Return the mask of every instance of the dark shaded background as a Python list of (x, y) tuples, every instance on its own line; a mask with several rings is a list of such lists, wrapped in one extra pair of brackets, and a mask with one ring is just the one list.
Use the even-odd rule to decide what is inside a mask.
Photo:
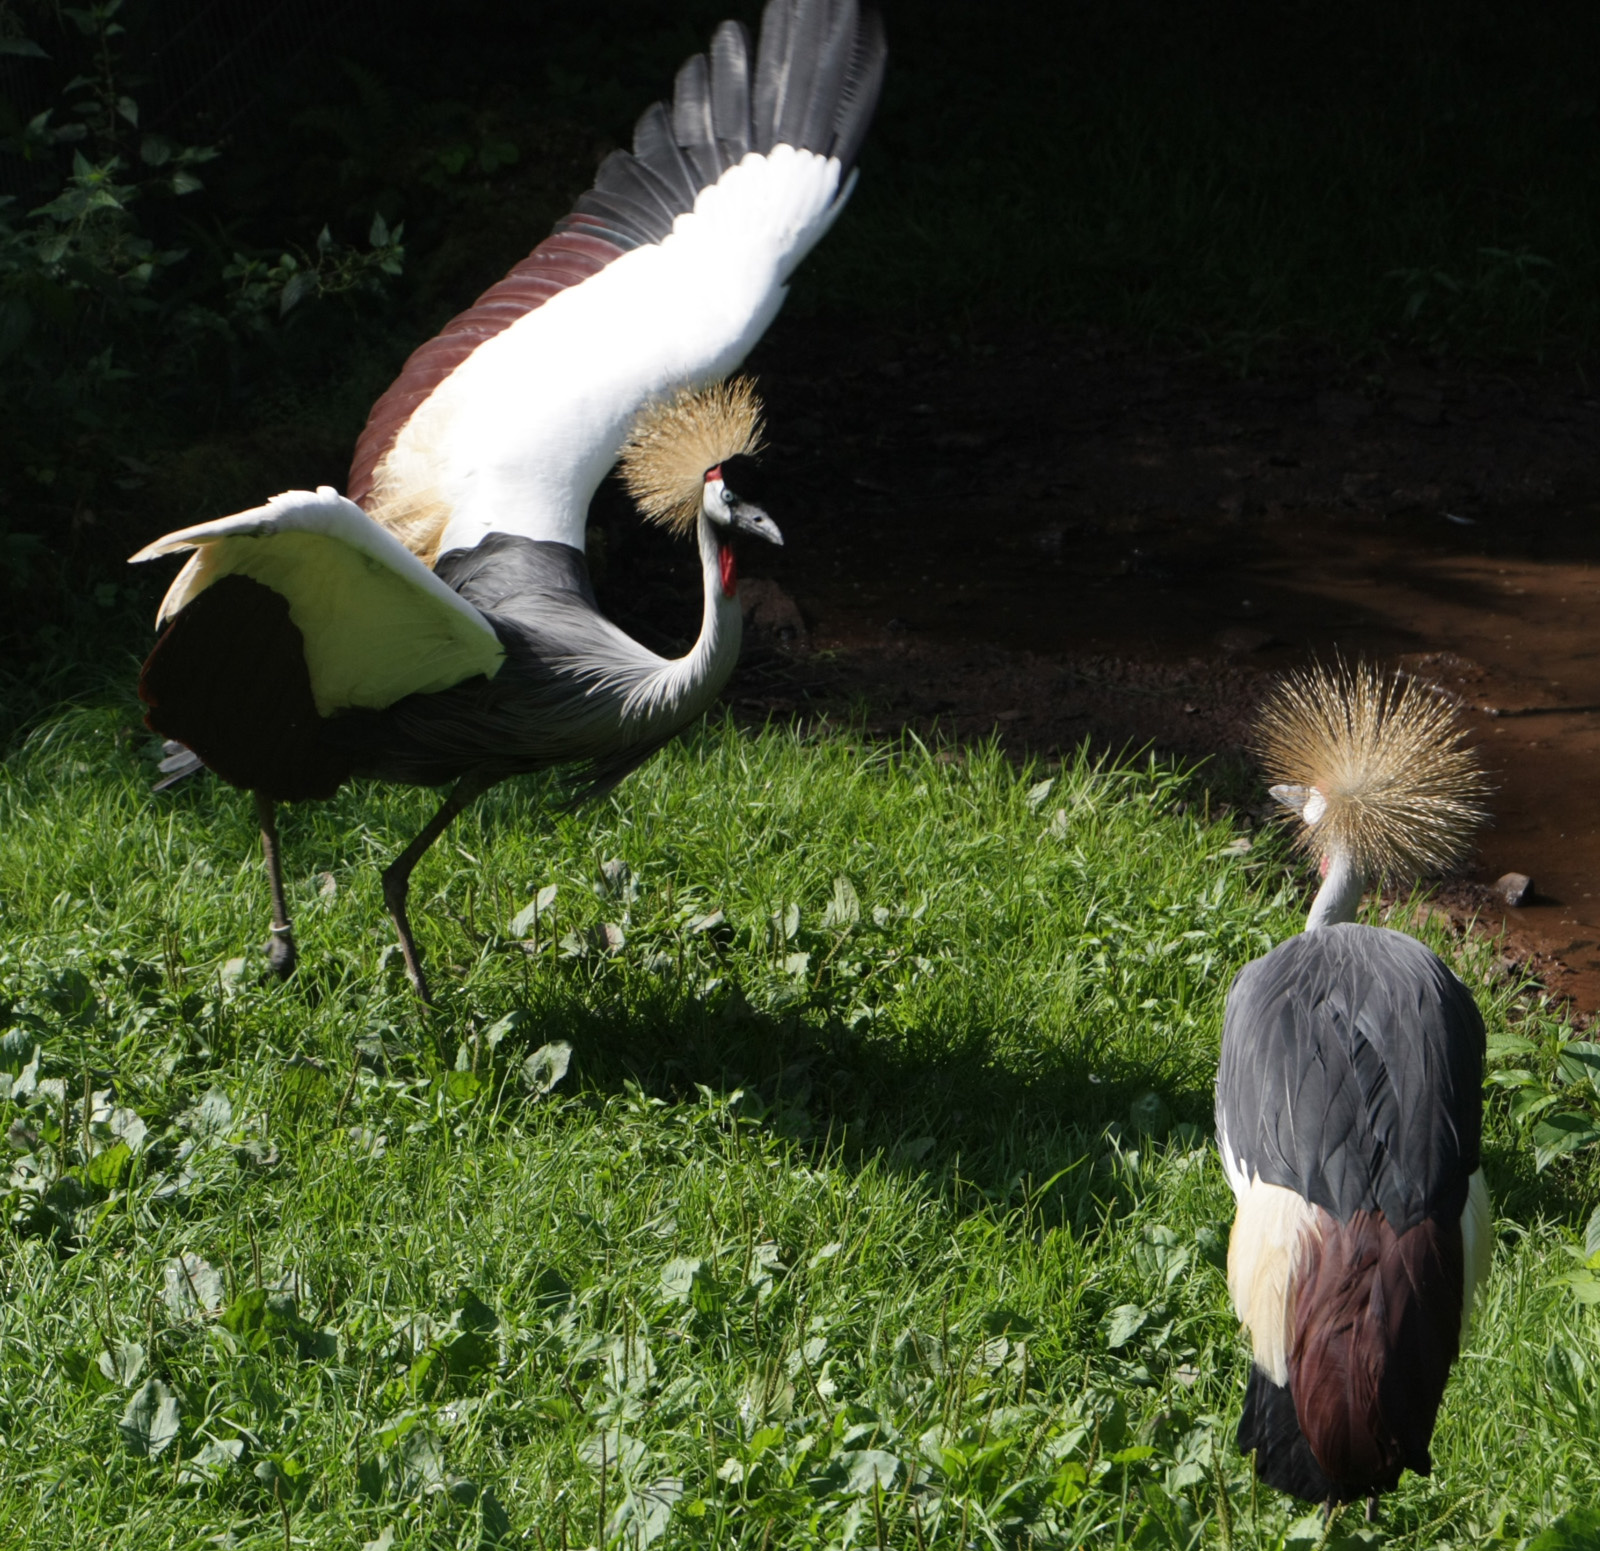
[[(177, 199), (146, 188), (120, 217), (176, 259), (135, 296), (95, 272), (45, 282), (0, 264), (0, 577), (5, 731), (105, 673), (124, 683), (159, 584), (122, 566), (123, 556), (154, 534), (300, 484), (342, 483), (349, 450), (369, 405), (409, 351), (536, 243), (729, 6), (724, 0), (592, 4), (125, 0), (113, 40), (87, 38), (44, 0), (0, 3), (0, 38), (30, 38), (45, 54), (0, 53), (0, 217), (23, 227), (87, 151), (137, 167), (140, 138), (153, 131), (219, 153), (197, 169), (205, 188)], [(984, 363), (1017, 342), (1103, 336), (1205, 357), (1245, 375), (1311, 343), (1356, 368), (1402, 351), (1440, 362), (1584, 361), (1600, 327), (1599, 9), (1591, 4), (1311, 3), (976, 5), (925, 0), (885, 6), (892, 62), (854, 206), (807, 266), (759, 365), (781, 380), (787, 339), (810, 345), (806, 322), (925, 343)], [(404, 231), (402, 273), (303, 296), (281, 312), (283, 281), (245, 312), (229, 265), (315, 259), (319, 231), (352, 256), (365, 251), (375, 218)], [(26, 126), (41, 111), (68, 123), (105, 60), (140, 115), (99, 140), (41, 148)]]

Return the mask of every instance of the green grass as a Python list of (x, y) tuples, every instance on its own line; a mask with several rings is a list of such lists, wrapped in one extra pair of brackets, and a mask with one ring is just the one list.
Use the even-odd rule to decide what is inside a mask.
[[(243, 797), (212, 782), (152, 799), (148, 741), (115, 709), (74, 713), (35, 734), (0, 774), (0, 1124), (10, 1127), (10, 1185), (0, 1183), (0, 1543), (7, 1547), (556, 1546), (1305, 1546), (1319, 1528), (1251, 1479), (1230, 1441), (1247, 1367), (1218, 1267), (1232, 1208), (1206, 1126), (1222, 999), (1236, 967), (1297, 926), (1301, 890), (1270, 842), (1241, 855), (1193, 777), (1156, 767), (1015, 773), (996, 753), (874, 747), (849, 731), (749, 734), (724, 724), (655, 760), (594, 813), (551, 817), (537, 783), (510, 783), (479, 803), (418, 870), (415, 911), (443, 1007), (422, 1017), (398, 975), (375, 873), (429, 810), (429, 793), (359, 789), (284, 825), (303, 963), (291, 986), (263, 981), (264, 889)], [(1445, 1401), (1431, 1480), (1408, 1479), (1384, 1509), (1388, 1545), (1515, 1544), (1600, 1492), (1597, 1318), (1558, 1283), (1585, 1179), (1570, 1161), (1537, 1178), (1496, 1107), (1487, 1164), (1502, 1231), (1486, 1307)], [(1457, 959), (1501, 1029), (1511, 996), (1477, 947)]]

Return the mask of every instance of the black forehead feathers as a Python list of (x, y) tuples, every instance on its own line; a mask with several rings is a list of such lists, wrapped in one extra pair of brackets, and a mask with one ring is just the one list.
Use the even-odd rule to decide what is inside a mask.
[(744, 502), (764, 506), (769, 483), (755, 458), (745, 454), (737, 454), (724, 460), (721, 465), (724, 488)]

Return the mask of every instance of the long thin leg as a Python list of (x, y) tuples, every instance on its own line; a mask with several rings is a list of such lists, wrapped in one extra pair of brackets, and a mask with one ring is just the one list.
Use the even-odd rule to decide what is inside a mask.
[(386, 906), (395, 924), (407, 973), (417, 995), (425, 1006), (430, 1005), (428, 990), (407, 914), (407, 901), (411, 872), (426, 851), (448, 827), (455, 817), (477, 797), (495, 783), (494, 778), (476, 771), (462, 777), (426, 826), (382, 874), (383, 893)]
[(297, 950), (290, 924), (282, 875), (280, 847), (275, 824), (275, 801), (257, 790), (254, 795), (261, 835), (263, 854), (268, 876), (272, 902), (272, 925), (267, 950), (270, 965), (281, 979), (286, 979), (293, 973), (297, 963)]

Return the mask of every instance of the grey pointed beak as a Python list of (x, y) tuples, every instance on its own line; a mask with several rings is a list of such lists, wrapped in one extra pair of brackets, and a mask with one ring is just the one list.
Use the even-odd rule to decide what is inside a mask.
[(753, 534), (781, 547), (784, 542), (781, 532), (777, 525), (761, 508), (745, 503), (741, 503), (735, 507), (732, 516), (732, 525), (738, 531)]

